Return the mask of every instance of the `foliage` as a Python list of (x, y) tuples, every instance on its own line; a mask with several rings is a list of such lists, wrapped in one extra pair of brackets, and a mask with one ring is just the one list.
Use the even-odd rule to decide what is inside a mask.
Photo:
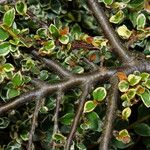
[[(91, 71), (92, 66), (100, 66), (106, 68), (121, 67), (122, 63), (114, 54), (111, 45), (98, 27), (97, 23), (86, 3), (86, 0), (51, 0), (47, 1), (37, 0), (30, 0), (28, 1), (20, 0), (16, 2), (9, 1), (0, 5), (0, 14), (1, 18), (0, 27), (0, 106), (11, 102), (16, 98), (24, 93), (32, 91), (44, 85), (37, 85), (34, 81), (35, 78), (46, 83), (52, 84), (61, 82), (61, 77), (40, 59), (34, 56), (33, 51), (37, 52), (40, 57), (53, 61), (57, 60), (61, 66), (77, 76)], [(141, 149), (149, 149), (150, 125), (150, 73), (136, 71), (131, 73), (118, 72), (117, 75), (119, 79), (118, 88), (120, 92), (119, 101), (119, 106), (116, 112), (117, 116), (114, 125), (113, 137), (111, 141), (111, 150), (125, 149), (129, 147), (134, 148), (138, 145), (143, 146)], [(57, 105), (57, 95), (55, 92), (45, 98), (45, 102), (41, 102), (41, 107), (39, 110), (38, 120), (35, 124), (36, 128), (33, 138), (33, 149), (42, 149), (47, 150), (53, 148), (56, 150), (61, 150), (65, 144), (77, 111), (77, 107), (82, 93), (82, 88), (76, 88), (69, 87), (65, 94), (61, 94), (62, 98), (60, 102), (58, 124), (58, 128), (55, 121)], [(119, 37), (126, 42), (126, 47), (130, 47), (131, 51), (136, 50), (142, 52), (141, 56), (145, 55), (148, 59), (150, 55), (150, 26), (149, 28), (150, 18), (149, 16), (150, 10), (149, 0), (98, 0), (108, 8), (106, 12), (109, 18), (109, 22), (112, 23)], [(108, 91), (114, 89), (107, 79), (101, 83), (95, 83), (90, 85), (92, 90), (88, 94), (86, 101), (83, 106), (83, 112), (80, 117), (80, 121), (72, 144), (70, 149), (76, 149), (83, 150), (96, 148), (103, 130), (106, 110)], [(18, 150), (27, 148), (31, 132), (32, 120), (37, 101), (39, 101), (33, 96), (34, 102), (27, 103), (15, 109), (11, 110), (3, 116), (0, 116), (0, 149), (12, 150), (14, 149)]]

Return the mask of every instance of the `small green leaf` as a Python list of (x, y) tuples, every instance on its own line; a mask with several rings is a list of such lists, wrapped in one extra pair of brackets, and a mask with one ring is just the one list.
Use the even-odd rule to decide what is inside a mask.
[(145, 86), (149, 89), (150, 89), (150, 79), (147, 79), (144, 83)]
[(49, 72), (46, 70), (42, 70), (41, 72), (40, 70), (39, 78), (42, 80), (46, 80), (49, 76)]
[(60, 37), (59, 40), (62, 44), (68, 44), (69, 40), (69, 36), (65, 35), (64, 35)]
[(59, 133), (55, 133), (52, 137), (55, 141), (58, 141), (62, 142), (66, 140), (66, 137)]
[(146, 18), (144, 14), (139, 14), (136, 20), (137, 28), (137, 29), (141, 29), (142, 28), (143, 29), (146, 23)]
[(6, 56), (11, 50), (11, 46), (8, 42), (4, 42), (0, 44), (0, 56)]
[(141, 81), (141, 77), (133, 74), (131, 74), (128, 76), (128, 80), (131, 86), (133, 86), (137, 84)]
[(126, 129), (122, 129), (124, 130), (119, 131), (119, 133), (117, 137), (115, 138), (118, 140), (126, 144), (130, 142), (131, 140), (131, 138), (127, 130)]
[(23, 141), (28, 141), (29, 139), (29, 132), (27, 131), (22, 131), (22, 134), (21, 132), (20, 136)]
[(15, 73), (12, 79), (12, 82), (15, 87), (19, 86), (23, 83), (23, 79), (20, 71), (16, 73)]
[(129, 99), (130, 100), (134, 98), (136, 94), (136, 90), (134, 89), (130, 89), (127, 91), (127, 95)]
[(17, 96), (20, 95), (20, 91), (15, 89), (8, 89), (7, 92), (7, 99), (9, 99)]
[(11, 27), (14, 21), (15, 17), (15, 9), (13, 8), (9, 10), (4, 14), (3, 21), (4, 25), (9, 26), (7, 27)]
[(81, 34), (81, 28), (78, 24), (74, 24), (73, 27), (72, 27), (70, 32), (72, 33), (70, 34), (77, 34), (75, 33), (80, 34)]
[(125, 92), (121, 97), (122, 100), (125, 101), (129, 101), (130, 100)]
[(87, 150), (85, 145), (81, 143), (82, 144), (78, 144), (76, 145), (79, 150)]
[(60, 36), (59, 31), (55, 25), (53, 24), (51, 24), (49, 28), (50, 33), (51, 33), (54, 38), (58, 38)]
[(25, 15), (27, 11), (27, 6), (25, 2), (23, 1), (19, 1), (15, 4), (16, 12), (17, 10), (18, 14), (23, 15)]
[(129, 118), (131, 114), (131, 110), (130, 107), (125, 108), (122, 112), (122, 119), (127, 120), (129, 119), (127, 118)]
[(94, 100), (99, 101), (103, 101), (105, 98), (107, 94), (107, 92), (105, 88), (103, 87), (99, 87), (95, 89), (92, 94), (93, 94), (93, 96)]
[(48, 40), (50, 41), (46, 42), (45, 46), (44, 44), (44, 49), (49, 50), (53, 50), (55, 48), (55, 44), (53, 40)]
[(140, 74), (140, 75), (142, 79), (140, 80), (145, 81), (150, 77), (150, 74), (148, 73), (143, 72), (143, 73)]
[(145, 106), (149, 108), (150, 106), (150, 91), (149, 90), (145, 90), (145, 92), (140, 95), (140, 97), (143, 102)]
[(0, 29), (0, 41), (5, 41), (9, 36), (9, 34), (1, 28)]
[(40, 36), (42, 38), (46, 38), (48, 34), (47, 31), (47, 29), (45, 28), (39, 28), (36, 32), (36, 34)]
[(115, 15), (111, 16), (112, 17), (108, 20), (112, 23), (113, 23), (117, 24), (120, 23), (123, 19), (124, 18), (124, 14), (122, 10), (119, 10)]
[(88, 113), (94, 110), (97, 105), (97, 104), (94, 103), (94, 101), (87, 101), (84, 106), (84, 111), (82, 112), (87, 113)]
[(119, 35), (120, 36), (124, 38), (124, 39), (128, 39), (130, 37), (132, 33), (132, 31), (130, 31), (125, 25), (121, 25), (123, 26), (118, 27), (117, 32)]
[(113, 0), (103, 0), (103, 2), (107, 5), (111, 5), (113, 2)]
[(85, 117), (86, 117), (86, 124), (88, 124), (88, 129), (92, 129), (91, 130), (100, 132), (102, 129), (102, 127), (100, 130), (100, 128), (102, 124), (102, 122), (99, 117), (97, 113), (95, 112), (89, 112), (91, 113), (87, 113)]
[(80, 66), (75, 66), (72, 71), (73, 73), (77, 73), (80, 74), (84, 72), (84, 68)]
[(13, 65), (9, 63), (7, 63), (3, 65), (3, 68), (5, 72), (15, 71), (13, 70), (15, 69)]
[(118, 87), (121, 92), (125, 92), (128, 91), (129, 85), (129, 83), (127, 81), (123, 80), (121, 80), (118, 85)]
[(150, 136), (150, 126), (148, 124), (142, 123), (138, 123), (138, 124), (134, 126), (134, 130), (138, 135), (145, 136)]
[(66, 114), (59, 119), (60, 122), (65, 125), (71, 125), (72, 122), (74, 118), (74, 113), (68, 113)]
[(8, 118), (4, 117), (2, 118), (0, 118), (0, 129), (2, 129), (7, 128), (10, 122)]
[(54, 13), (59, 14), (60, 14), (61, 10), (61, 4), (59, 0), (51, 0), (50, 3), (51, 9)]

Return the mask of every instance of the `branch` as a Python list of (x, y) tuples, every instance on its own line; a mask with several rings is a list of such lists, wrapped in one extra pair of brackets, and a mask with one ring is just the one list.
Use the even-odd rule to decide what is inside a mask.
[(96, 19), (98, 23), (101, 27), (106, 37), (109, 41), (109, 42), (115, 53), (119, 56), (120, 60), (124, 62), (124, 63), (129, 62), (131, 62), (133, 59), (130, 52), (126, 50), (126, 49), (122, 44), (118, 36), (110, 24), (109, 20), (108, 19), (105, 14), (104, 9), (103, 11), (102, 5), (101, 7), (97, 0), (88, 0), (88, 5)]
[[(59, 111), (60, 107), (60, 103), (62, 99), (64, 94), (61, 89), (57, 92), (56, 106), (56, 108), (54, 116), (54, 122), (53, 135), (59, 132), (58, 121)], [(52, 149), (55, 150), (55, 144), (53, 143)]]
[(35, 109), (33, 115), (32, 124), (29, 136), (28, 146), (27, 150), (31, 150), (32, 148), (33, 137), (35, 132), (35, 129), (37, 125), (37, 122), (38, 114), (42, 105), (44, 104), (45, 98), (38, 97), (40, 98), (35, 98), (37, 99)]
[(44, 63), (48, 69), (52, 70), (62, 77), (66, 77), (64, 78), (69, 77), (72, 75), (72, 74), (61, 66), (59, 65), (58, 64), (58, 63), (52, 60), (45, 58), (44, 58), (40, 56), (39, 56), (38, 52), (34, 51), (32, 51), (32, 55), (36, 57), (37, 59), (43, 61), (41, 62), (45, 62)]
[(99, 145), (99, 150), (109, 150), (109, 145), (111, 138), (112, 133), (113, 125), (116, 115), (117, 102), (118, 96), (118, 88), (116, 88), (118, 84), (118, 79), (115, 75), (114, 77), (112, 77), (110, 82), (111, 84), (111, 88), (108, 94), (107, 101), (106, 115), (105, 118), (103, 131), (101, 136), (100, 147)]
[(0, 4), (6, 4), (7, 2), (7, 0), (0, 0)]
[[(58, 83), (51, 84), (45, 83), (45, 85), (43, 84), (41, 88), (36, 89), (32, 91), (29, 91), (20, 95), (21, 96), (14, 98), (16, 99), (8, 100), (11, 101), (7, 103), (0, 106), (0, 115), (12, 109), (14, 109), (24, 104), (33, 100), (38, 96), (41, 95), (45, 96), (54, 92), (61, 88), (63, 89), (61, 90), (65, 90), (69, 88), (74, 88), (72, 87), (78, 86), (89, 81), (93, 83), (99, 81), (99, 82), (103, 82), (107, 80), (119, 71), (120, 72), (124, 71), (127, 75), (133, 73), (131, 72), (137, 71), (144, 72), (142, 71), (149, 72), (150, 74), (150, 61), (149, 61), (145, 59), (142, 61), (139, 62), (141, 63), (136, 63), (136, 65), (132, 66), (131, 65), (127, 65), (120, 67), (115, 67), (111, 69), (103, 68), (104, 69), (94, 71), (89, 73), (79, 74), (72, 75), (69, 79), (68, 81), (68, 79), (61, 81)], [(33, 79), (32, 82), (38, 82), (38, 80)]]
[(86, 99), (87, 96), (90, 90), (90, 83), (86, 83), (85, 87), (84, 88), (81, 96), (79, 100), (79, 104), (77, 112), (72, 124), (71, 130), (67, 139), (65, 147), (65, 150), (70, 150), (70, 147), (72, 143), (73, 138), (77, 128), (78, 122), (79, 124), (80, 117), (82, 114), (84, 106)]

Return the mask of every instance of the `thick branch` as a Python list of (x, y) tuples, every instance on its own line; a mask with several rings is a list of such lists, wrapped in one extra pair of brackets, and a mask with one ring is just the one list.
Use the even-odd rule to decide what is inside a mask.
[(129, 51), (127, 51), (125, 47), (122, 44), (120, 40), (114, 30), (110, 24), (110, 23), (103, 9), (100, 5), (97, 0), (88, 0), (88, 4), (90, 8), (93, 13), (93, 14), (97, 20), (98, 23), (101, 27), (106, 37), (107, 39), (108, 37), (109, 43), (110, 43), (112, 47), (114, 52), (119, 56), (119, 59), (125, 63), (127, 62), (131, 62), (133, 59)]
[(83, 92), (79, 100), (79, 104), (78, 109), (76, 115), (72, 124), (71, 130), (67, 139), (65, 147), (65, 150), (70, 150), (70, 147), (72, 143), (73, 138), (77, 128), (78, 122), (79, 124), (80, 117), (83, 111), (84, 106), (86, 99), (87, 96), (89, 92), (90, 88), (90, 84), (88, 83), (86, 83), (85, 88), (84, 86)]
[(116, 88), (118, 84), (118, 79), (115, 75), (115, 77), (112, 77), (110, 82), (111, 84), (111, 88), (108, 94), (107, 103), (106, 114), (104, 124), (104, 126), (101, 138), (99, 150), (109, 150), (109, 145), (111, 138), (112, 133), (113, 125), (116, 115), (117, 102), (118, 96), (118, 88)]
[[(23, 94), (13, 100), (10, 100), (10, 102), (2, 105), (0, 107), (0, 115), (12, 109), (14, 109), (26, 103), (31, 101), (36, 97), (39, 95), (43, 94), (45, 96), (48, 94), (50, 94), (55, 91), (61, 88), (64, 90), (69, 89), (67, 88), (72, 88), (83, 83), (90, 81), (93, 83), (98, 81), (100, 82), (105, 81), (115, 74), (116, 73), (122, 71), (126, 73), (127, 75), (135, 71), (137, 71), (144, 72), (142, 71), (150, 72), (150, 62), (146, 59), (142, 61), (133, 66), (124, 66), (116, 68), (109, 69), (97, 70), (92, 72), (79, 75), (72, 75), (67, 81), (67, 79), (51, 85), (52, 84), (46, 84), (45, 82), (45, 85), (43, 84), (42, 88), (36, 89)], [(31, 81), (36, 83), (37, 82), (35, 79)]]

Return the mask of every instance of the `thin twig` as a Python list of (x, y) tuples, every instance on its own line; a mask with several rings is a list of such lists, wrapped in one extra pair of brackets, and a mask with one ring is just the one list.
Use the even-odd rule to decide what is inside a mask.
[(70, 150), (70, 147), (72, 143), (72, 141), (76, 131), (78, 123), (79, 123), (81, 115), (83, 111), (84, 103), (85, 105), (86, 98), (90, 90), (90, 83), (86, 83), (85, 87), (83, 88), (83, 92), (79, 100), (79, 104), (78, 109), (72, 124), (71, 130), (67, 139), (65, 147), (65, 150)]
[(89, 65), (91, 68), (92, 66), (92, 72), (94, 70), (98, 70), (99, 68), (97, 65), (90, 61), (86, 58), (84, 56), (83, 61)]
[(35, 109), (33, 115), (32, 124), (29, 136), (28, 146), (27, 150), (32, 150), (33, 137), (35, 132), (35, 129), (37, 125), (37, 120), (39, 111), (41, 107), (41, 105), (42, 107), (45, 101), (45, 98), (38, 97), (40, 98), (35, 98), (37, 99)]
[(111, 88), (108, 94), (107, 100), (106, 117), (105, 115), (104, 127), (102, 133), (102, 135), (100, 139), (101, 140), (100, 143), (99, 150), (109, 150), (109, 144), (111, 139), (112, 133), (113, 125), (116, 115), (117, 102), (118, 96), (118, 88), (116, 88), (118, 84), (118, 79), (115, 75), (114, 77), (112, 77), (110, 82), (111, 84)]
[(62, 67), (63, 66), (58, 65), (58, 63), (49, 59), (41, 57), (41, 55), (40, 57), (37, 51), (36, 53), (35, 49), (33, 52), (32, 50), (32, 53), (35, 57), (44, 62), (44, 63), (48, 69), (52, 70), (62, 77), (66, 77), (64, 78), (69, 77), (73, 74), (71, 73)]
[[(59, 132), (58, 120), (59, 114), (60, 104), (64, 94), (62, 90), (60, 89), (57, 93), (56, 106), (54, 117), (54, 122), (53, 135)], [(53, 143), (52, 149), (55, 150), (55, 144)]]

